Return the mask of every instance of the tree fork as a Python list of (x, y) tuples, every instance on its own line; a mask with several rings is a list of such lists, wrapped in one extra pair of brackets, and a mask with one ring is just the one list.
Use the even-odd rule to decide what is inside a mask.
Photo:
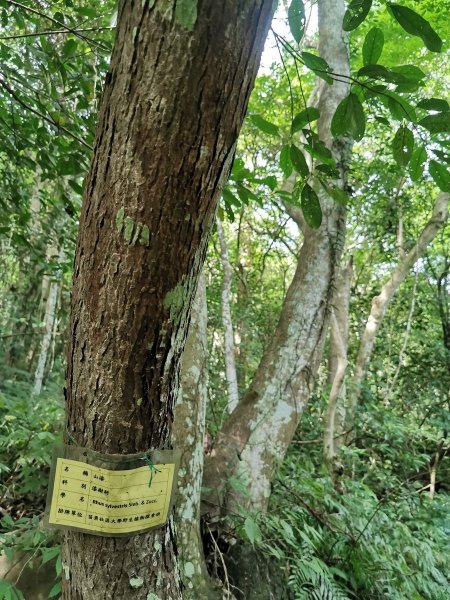
[[(74, 269), (67, 371), (67, 439), (101, 452), (127, 454), (169, 446), (181, 354), (184, 346), (193, 297), (219, 195), (231, 167), (236, 139), (242, 124), (272, 13), (272, 0), (248, 0), (244, 2), (205, 0), (120, 1), (114, 49), (101, 103), (94, 154), (85, 190)], [(67, 531), (63, 540), (63, 598), (73, 600), (101, 600), (127, 598), (177, 599), (181, 597), (176, 546), (170, 524), (151, 533), (124, 538), (106, 538)]]

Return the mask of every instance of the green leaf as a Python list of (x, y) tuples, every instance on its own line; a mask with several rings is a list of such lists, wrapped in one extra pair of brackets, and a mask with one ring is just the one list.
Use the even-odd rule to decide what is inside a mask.
[(336, 167), (335, 161), (330, 150), (326, 146), (321, 140), (317, 139), (312, 141), (312, 144), (305, 144), (304, 146), (305, 150), (315, 158), (317, 158), (326, 164), (332, 167)]
[(281, 149), (280, 156), (280, 167), (282, 171), (285, 178), (287, 178), (291, 175), (293, 168), (292, 162), (290, 156), (290, 145), (286, 145)]
[(392, 72), (383, 65), (374, 64), (370, 64), (361, 68), (358, 72), (358, 76), (368, 77), (372, 79), (380, 79), (388, 82), (397, 83), (405, 81), (405, 80), (401, 75), (397, 75)]
[(331, 124), (331, 131), (334, 137), (337, 137), (347, 132), (351, 134), (353, 138), (357, 141), (361, 140), (364, 135), (366, 120), (363, 107), (358, 97), (355, 93), (351, 92), (338, 106), (332, 119)]
[(308, 124), (316, 120), (320, 117), (320, 112), (317, 108), (313, 107), (308, 107), (297, 114), (294, 118), (292, 122), (291, 129), (291, 134), (295, 133), (299, 131)]
[(423, 41), (425, 45), (430, 51), (437, 52), (441, 52), (442, 48), (442, 41), (438, 34), (436, 33), (427, 20), (426, 20), (410, 8), (398, 4), (388, 3), (390, 11), (394, 17), (404, 30), (412, 35), (420, 37)]
[(341, 188), (333, 184), (329, 184), (324, 181), (320, 179), (321, 184), (327, 192), (333, 199), (337, 203), (341, 205), (346, 206), (348, 201), (348, 196), (346, 192)]
[(250, 118), (251, 122), (263, 132), (274, 136), (278, 136), (279, 134), (278, 126), (268, 121), (260, 115), (251, 115)]
[(392, 145), (394, 159), (399, 167), (405, 167), (410, 160), (414, 146), (414, 134), (406, 127), (401, 125), (398, 129), (394, 137)]
[(301, 193), (301, 206), (306, 223), (313, 228), (319, 228), (322, 221), (322, 213), (318, 196), (309, 184), (305, 184)]
[(384, 43), (384, 35), (382, 30), (377, 27), (373, 27), (367, 34), (364, 41), (362, 50), (363, 60), (363, 65), (376, 64), (381, 55), (383, 49)]
[(290, 149), (290, 156), (292, 164), (296, 172), (306, 178), (309, 174), (309, 169), (304, 155), (301, 151), (295, 144), (291, 144)]
[(450, 111), (429, 115), (428, 115), (419, 121), (419, 124), (426, 128), (430, 133), (450, 133)]
[(49, 561), (51, 560), (60, 554), (60, 548), (58, 547), (53, 547), (49, 548), (44, 548), (42, 551), (42, 564), (44, 564)]
[(303, 0), (292, 0), (289, 6), (288, 11), (288, 20), (291, 33), (297, 43), (301, 41), (304, 33), (305, 15), (305, 10)]
[(306, 66), (313, 71), (316, 75), (324, 80), (331, 85), (333, 84), (333, 80), (328, 74), (331, 70), (331, 69), (327, 62), (322, 58), (314, 54), (307, 52), (302, 52), (301, 55), (303, 61)]
[(229, 188), (225, 187), (222, 192), (222, 196), (226, 205), (233, 205), (238, 207), (241, 205), (240, 201), (236, 197), (230, 190)]
[(244, 524), (244, 528), (248, 539), (252, 545), (256, 542), (257, 543), (261, 541), (262, 539), (261, 531), (258, 524), (251, 517), (246, 517)]
[(412, 154), (408, 169), (412, 181), (416, 182), (420, 180), (423, 176), (424, 164), (427, 158), (427, 154), (424, 146), (420, 145), (415, 148)]
[(398, 94), (389, 90), (384, 90), (384, 96), (381, 97), (382, 101), (387, 103), (387, 105), (394, 119), (401, 121), (403, 121), (405, 118), (413, 122), (417, 121), (416, 120), (416, 116), (414, 108), (403, 98)]
[(352, 31), (362, 23), (367, 16), (371, 8), (372, 4), (372, 0), (352, 0), (349, 5), (344, 15), (343, 22), (343, 27), (344, 31)]
[(424, 99), (417, 103), (417, 107), (422, 108), (426, 110), (445, 112), (450, 110), (450, 106), (446, 100), (437, 98), (431, 98), (429, 99)]
[(61, 592), (61, 583), (59, 582), (57, 582), (51, 589), (48, 596), (49, 599), (58, 596)]
[(446, 166), (441, 164), (435, 160), (431, 160), (429, 166), (429, 171), (430, 175), (433, 179), (438, 187), (445, 192), (450, 192), (450, 170)]
[(391, 72), (401, 75), (407, 82), (415, 83), (420, 81), (426, 77), (425, 73), (421, 69), (415, 65), (411, 65), (402, 65), (391, 68)]

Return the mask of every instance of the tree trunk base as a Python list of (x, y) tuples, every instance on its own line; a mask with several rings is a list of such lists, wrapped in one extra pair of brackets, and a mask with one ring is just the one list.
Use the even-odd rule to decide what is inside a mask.
[(227, 572), (227, 576), (231, 592), (236, 600), (289, 600), (289, 595), (287, 587), (287, 580), (283, 571), (275, 560), (268, 557), (259, 550), (246, 543), (240, 542), (229, 547), (227, 553), (223, 556)]

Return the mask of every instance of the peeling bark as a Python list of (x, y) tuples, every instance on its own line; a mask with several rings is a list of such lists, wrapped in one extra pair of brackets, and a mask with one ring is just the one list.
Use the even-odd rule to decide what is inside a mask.
[(225, 232), (220, 218), (216, 216), (216, 223), (220, 246), (221, 260), (224, 274), (223, 275), (221, 299), (222, 301), (222, 321), (224, 329), (224, 348), (226, 375), (228, 394), (228, 412), (231, 413), (237, 406), (239, 397), (236, 367), (235, 360), (235, 351), (234, 336), (230, 302), (233, 273), (230, 261), (227, 242)]
[(361, 391), (361, 386), (366, 374), (367, 366), (372, 354), (376, 337), (386, 312), (387, 308), (393, 297), (413, 266), (423, 254), (428, 245), (432, 242), (436, 235), (448, 218), (448, 207), (450, 195), (442, 192), (438, 196), (430, 219), (422, 231), (415, 245), (400, 261), (387, 282), (382, 287), (379, 295), (375, 296), (372, 301), (372, 307), (360, 343), (353, 376), (348, 396), (348, 408), (346, 412), (346, 428), (352, 425)]
[[(180, 359), (187, 333), (190, 310), (220, 192), (229, 173), (237, 136), (240, 130), (272, 13), (272, 0), (256, 0), (244, 2), (205, 0), (199, 2), (120, 0), (116, 39), (101, 104), (93, 159), (85, 190), (75, 262), (67, 368), (67, 432), (78, 444), (105, 453), (129, 454), (169, 446), (174, 406), (178, 391)], [(66, 531), (62, 544), (64, 600), (106, 600), (131, 597), (140, 600), (154, 596), (160, 600), (181, 598), (177, 550), (171, 521), (162, 529), (128, 538), (111, 538)], [(130, 583), (137, 580), (144, 583), (135, 588)]]
[[(260, 510), (266, 510), (273, 470), (283, 458), (297, 426), (310, 392), (321, 359), (331, 303), (334, 280), (342, 249), (345, 232), (345, 210), (319, 189), (323, 218), (322, 226), (315, 231), (304, 224), (304, 241), (300, 252), (296, 271), (284, 301), (276, 331), (263, 356), (252, 382), (236, 408), (219, 433), (213, 452), (205, 464), (205, 484), (212, 491), (204, 497), (206, 511), (217, 512), (216, 505), (225, 511), (242, 504)], [(343, 0), (320, 0), (319, 5), (319, 22), (320, 54), (336, 72), (349, 75), (349, 64), (346, 37), (340, 26), (346, 8)], [(334, 82), (334, 86), (322, 86), (318, 105), (322, 114), (318, 124), (320, 137), (333, 152), (342, 174), (338, 185), (345, 186), (348, 163), (351, 147), (349, 140), (333, 140), (330, 130), (330, 122), (337, 106), (348, 93), (348, 83)], [(248, 496), (244, 498), (228, 487), (226, 478), (232, 475), (243, 477), (248, 487)]]

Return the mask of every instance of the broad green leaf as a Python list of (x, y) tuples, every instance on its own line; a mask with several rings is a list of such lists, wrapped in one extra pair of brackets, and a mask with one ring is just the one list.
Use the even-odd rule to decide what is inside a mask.
[(236, 197), (228, 188), (224, 188), (222, 192), (222, 196), (224, 200), (226, 206), (229, 205), (240, 206), (241, 204), (239, 200)]
[(330, 150), (326, 146), (321, 140), (314, 139), (311, 144), (305, 144), (304, 147), (313, 157), (317, 158), (326, 164), (332, 167), (335, 167), (335, 161)]
[(53, 598), (59, 595), (61, 591), (61, 583), (59, 582), (57, 582), (51, 589), (49, 593), (48, 598)]
[(434, 160), (431, 160), (429, 166), (429, 171), (430, 175), (433, 179), (438, 187), (445, 192), (450, 192), (450, 170), (445, 166)]
[(391, 71), (400, 75), (408, 82), (416, 82), (420, 81), (426, 77), (425, 73), (417, 66), (408, 64), (407, 65), (403, 65), (392, 67)]
[(436, 52), (440, 52), (442, 48), (442, 41), (438, 34), (436, 33), (427, 20), (408, 7), (397, 4), (388, 3), (388, 6), (392, 14), (403, 29), (412, 35), (420, 37), (423, 41), (426, 47), (431, 51)]
[(393, 155), (399, 167), (405, 167), (408, 163), (410, 161), (414, 146), (414, 134), (406, 127), (401, 125), (398, 129), (394, 137), (392, 145)]
[(364, 41), (362, 50), (363, 60), (363, 65), (376, 64), (381, 55), (383, 49), (384, 41), (384, 35), (382, 30), (377, 27), (373, 27), (367, 34)]
[(445, 112), (450, 110), (450, 106), (446, 100), (437, 98), (431, 98), (429, 99), (424, 99), (417, 103), (417, 107), (422, 108), (426, 110)]
[(372, 4), (372, 0), (352, 0), (349, 5), (344, 15), (343, 23), (343, 27), (344, 31), (352, 31), (362, 23), (367, 16), (371, 8)]
[(450, 164), (450, 155), (437, 149), (433, 149), (433, 153), (440, 158), (440, 159), (448, 164)]
[(446, 111), (440, 113), (428, 115), (419, 121), (419, 124), (426, 128), (430, 133), (450, 133), (450, 112)]
[(303, 61), (306, 66), (310, 69), (319, 77), (323, 79), (328, 83), (333, 85), (333, 80), (328, 74), (331, 70), (327, 62), (322, 58), (314, 54), (307, 52), (302, 52), (301, 55)]
[(339, 177), (339, 173), (336, 168), (326, 164), (320, 164), (315, 167), (315, 170), (323, 173), (328, 176), (333, 178), (337, 178)]
[(413, 122), (417, 121), (416, 120), (416, 116), (414, 108), (401, 96), (398, 94), (389, 90), (385, 90), (383, 93), (384, 95), (380, 97), (381, 101), (386, 103), (390, 111), (393, 118), (400, 121), (407, 119)]
[(318, 119), (320, 115), (320, 111), (314, 107), (308, 107), (296, 115), (292, 121), (291, 132), (295, 133), (299, 131), (308, 124)]
[(414, 150), (412, 154), (408, 169), (412, 181), (416, 182), (420, 180), (423, 176), (424, 164), (426, 160), (427, 156), (426, 151), (423, 145), (418, 145)]
[(274, 136), (278, 136), (279, 134), (278, 126), (268, 121), (260, 115), (251, 115), (250, 118), (251, 122), (263, 132)]
[(318, 196), (309, 184), (305, 184), (301, 193), (301, 206), (306, 223), (313, 228), (319, 228), (322, 221), (322, 213)]
[(334, 137), (337, 137), (347, 132), (351, 134), (353, 138), (357, 141), (361, 140), (364, 135), (366, 120), (363, 107), (358, 97), (355, 93), (351, 92), (338, 106), (332, 119), (331, 124), (331, 131)]
[(286, 145), (281, 149), (280, 156), (280, 167), (282, 171), (285, 178), (287, 178), (292, 174), (293, 167), (290, 155), (290, 145)]
[(54, 558), (60, 554), (60, 548), (58, 547), (52, 547), (50, 548), (44, 548), (42, 551), (42, 564), (44, 564)]
[(368, 77), (372, 79), (380, 79), (388, 82), (395, 83), (400, 83), (406, 81), (404, 77), (400, 75), (394, 73), (384, 66), (376, 64), (370, 64), (361, 68), (358, 72), (358, 76)]
[(246, 517), (244, 524), (244, 528), (248, 539), (252, 545), (256, 542), (257, 543), (261, 541), (262, 539), (261, 531), (258, 524), (251, 517)]
[(390, 122), (386, 117), (378, 116), (379, 115), (375, 116), (375, 120), (384, 125), (389, 126), (392, 124)]
[(321, 183), (329, 195), (339, 204), (344, 206), (347, 205), (348, 200), (348, 196), (346, 192), (342, 189), (336, 185), (327, 183), (321, 179)]
[(304, 155), (301, 151), (295, 144), (291, 144), (290, 149), (290, 158), (295, 171), (304, 177), (308, 177), (309, 173), (309, 169)]
[(304, 33), (305, 15), (305, 10), (303, 0), (292, 0), (289, 6), (288, 11), (288, 20), (291, 33), (297, 43), (301, 41)]

